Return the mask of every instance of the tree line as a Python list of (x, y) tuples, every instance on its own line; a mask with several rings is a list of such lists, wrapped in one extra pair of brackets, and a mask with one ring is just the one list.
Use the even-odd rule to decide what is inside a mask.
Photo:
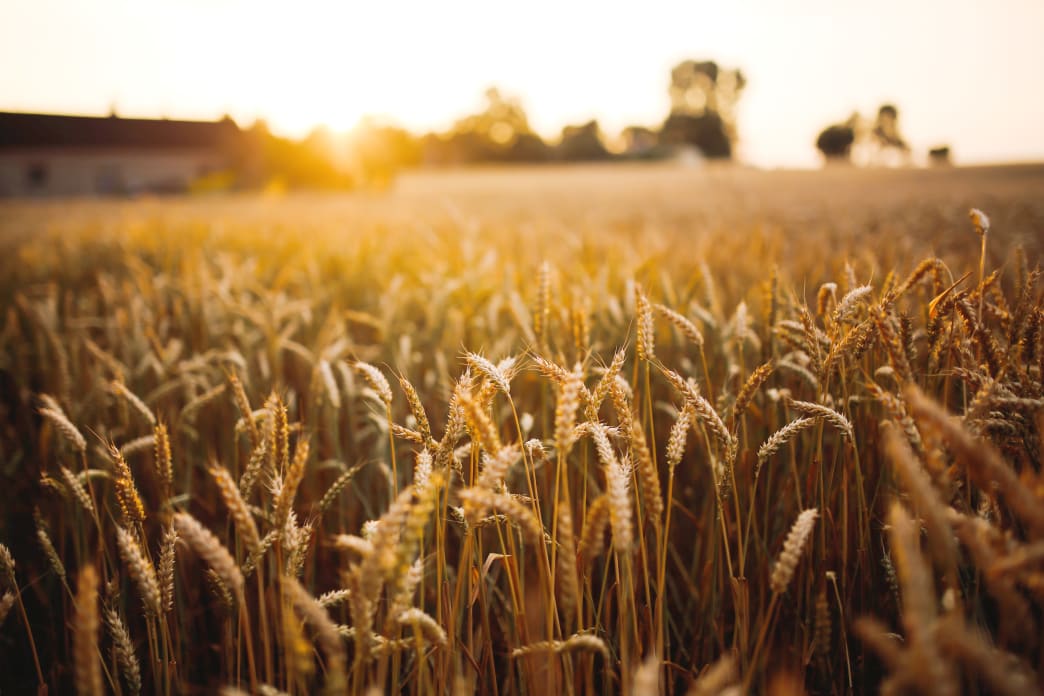
[[(855, 111), (846, 121), (828, 126), (820, 132), (815, 143), (826, 163), (850, 163), (857, 150), (861, 150), (859, 158), (863, 163), (873, 166), (892, 165), (909, 165), (911, 161), (911, 148), (901, 133), (899, 125), (899, 111), (893, 103), (882, 104), (873, 119), (866, 118)], [(950, 164), (950, 146), (942, 145), (928, 149), (929, 163), (936, 166)]]
[[(299, 142), (273, 135), (263, 121), (246, 130), (239, 165), (240, 182), (252, 185), (276, 179), (291, 187), (345, 188), (354, 185), (384, 186), (401, 170), (418, 166), (436, 167), (504, 163), (596, 162), (614, 160), (652, 160), (682, 157), (690, 159), (732, 160), (738, 143), (737, 108), (747, 82), (742, 70), (723, 67), (713, 60), (684, 60), (672, 68), (668, 90), (670, 107), (662, 122), (652, 125), (630, 125), (611, 143), (596, 120), (564, 126), (556, 139), (547, 141), (533, 129), (521, 101), (494, 88), (487, 89), (482, 109), (457, 120), (448, 130), (417, 135), (402, 128), (373, 119), (364, 119), (346, 138), (321, 127)], [(872, 120), (855, 113), (845, 121), (825, 127), (814, 144), (827, 163), (857, 161), (868, 165), (909, 164), (911, 150), (900, 132), (898, 108), (884, 103)], [(948, 163), (948, 146), (931, 150), (932, 163)]]

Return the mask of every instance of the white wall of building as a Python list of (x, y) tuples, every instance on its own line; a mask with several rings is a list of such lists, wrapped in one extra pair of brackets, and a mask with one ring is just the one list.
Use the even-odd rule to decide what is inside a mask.
[(221, 156), (210, 151), (182, 150), (58, 150), (41, 148), (0, 152), (0, 196), (62, 196), (128, 194), (151, 191), (181, 191), (200, 176), (224, 168), (227, 164)]

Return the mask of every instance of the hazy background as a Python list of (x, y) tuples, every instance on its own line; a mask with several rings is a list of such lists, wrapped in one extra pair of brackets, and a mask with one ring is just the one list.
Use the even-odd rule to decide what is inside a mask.
[(493, 85), (521, 98), (535, 130), (549, 138), (564, 125), (596, 118), (610, 136), (629, 124), (658, 125), (668, 109), (669, 68), (683, 58), (708, 59), (743, 70), (749, 82), (739, 105), (739, 160), (766, 166), (814, 166), (820, 161), (813, 144), (819, 130), (857, 110), (870, 114), (884, 101), (900, 108), (903, 133), (916, 153), (938, 143), (952, 144), (957, 164), (1044, 159), (1044, 103), (1039, 69), (1044, 65), (1044, 4), (1038, 0), (839, 2), (835, 0), (708, 2), (559, 2), (497, 3), (461, 0), (434, 2), (262, 2), (242, 0), (92, 0), (0, 0), (0, 110), (108, 114), (113, 107), (123, 116), (214, 119), (228, 112), (243, 125), (265, 117), (275, 132), (298, 137), (322, 122), (337, 130), (351, 128), (363, 114), (382, 114), (413, 130), (446, 129), (457, 117), (481, 107), (483, 88)]

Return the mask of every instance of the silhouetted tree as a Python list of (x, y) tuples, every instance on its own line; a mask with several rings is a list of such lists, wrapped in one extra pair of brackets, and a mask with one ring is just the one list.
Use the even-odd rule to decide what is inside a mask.
[(945, 167), (951, 165), (951, 148), (948, 146), (940, 146), (929, 149), (929, 163), (935, 167)]
[(858, 112), (854, 112), (846, 122), (829, 126), (818, 135), (816, 145), (827, 161), (850, 160), (854, 149), (857, 153), (855, 158), (859, 163), (879, 166), (897, 162), (901, 164), (908, 164), (910, 160), (910, 148), (900, 133), (898, 109), (894, 105), (886, 103), (879, 108), (875, 118), (871, 121), (862, 117)]
[(645, 126), (633, 125), (625, 128), (621, 133), (621, 139), (624, 153), (629, 156), (640, 157), (647, 156), (654, 151), (658, 142), (658, 136), (657, 132)]
[(898, 154), (903, 164), (909, 161), (910, 148), (900, 133), (897, 108), (891, 104), (884, 104), (879, 109), (871, 133), (872, 140), (876, 147), (875, 163), (882, 164), (882, 158), (887, 157), (890, 152)]
[(508, 153), (508, 159), (513, 162), (522, 162), (529, 163), (546, 161), (550, 156), (550, 148), (537, 134), (529, 132), (517, 135)]
[(568, 161), (593, 161), (607, 159), (609, 154), (602, 140), (599, 126), (597, 120), (593, 120), (581, 125), (571, 125), (563, 128), (560, 142), (556, 148), (557, 159)]
[(821, 132), (816, 141), (816, 146), (827, 161), (848, 161), (850, 157), (852, 146), (855, 140), (855, 132), (851, 126), (843, 124), (836, 124), (828, 127)]
[(729, 138), (723, 121), (719, 115), (714, 113), (706, 113), (699, 116), (680, 114), (671, 114), (664, 123), (660, 133), (660, 140), (662, 144), (671, 146), (690, 145), (697, 147), (705, 157), (713, 159), (729, 159), (732, 155), (732, 143)]
[(715, 61), (698, 61), (686, 60), (673, 67), (669, 91), (671, 110), (660, 131), (660, 142), (666, 145), (694, 145), (708, 158), (731, 158), (737, 137), (736, 112), (738, 102), (747, 81), (739, 69), (722, 69)]
[(238, 186), (249, 188), (271, 185), (276, 185), (288, 188), (308, 188), (336, 189), (352, 187), (354, 179), (335, 163), (329, 132), (319, 128), (302, 141), (298, 142), (272, 134), (263, 120), (259, 120), (243, 134), (242, 153), (238, 159), (236, 170)]
[(402, 169), (415, 166), (421, 162), (421, 145), (415, 137), (404, 129), (369, 118), (364, 118), (349, 136), (349, 161), (351, 169), (359, 181), (378, 188), (383, 188), (389, 185), (395, 177)]
[(424, 159), (430, 163), (449, 164), (496, 161), (538, 161), (547, 157), (547, 149), (543, 142), (531, 129), (526, 113), (519, 100), (504, 96), (497, 88), (490, 88), (485, 93), (486, 104), (481, 111), (458, 120), (449, 133), (442, 136), (429, 136), (424, 139)]

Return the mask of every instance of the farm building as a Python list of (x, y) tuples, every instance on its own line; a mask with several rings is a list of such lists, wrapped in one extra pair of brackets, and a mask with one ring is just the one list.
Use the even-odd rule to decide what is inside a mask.
[(233, 164), (241, 140), (239, 127), (229, 118), (214, 122), (134, 119), (115, 117), (94, 117), (0, 112), (0, 196), (117, 195), (184, 191), (194, 181), (211, 173), (227, 169)]

